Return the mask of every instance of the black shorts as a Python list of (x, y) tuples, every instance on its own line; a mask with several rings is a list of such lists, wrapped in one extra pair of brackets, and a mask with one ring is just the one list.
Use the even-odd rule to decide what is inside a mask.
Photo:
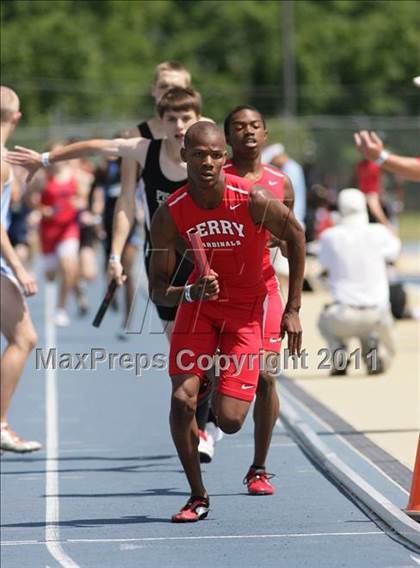
[(12, 245), (13, 246), (20, 245), (18, 244), (28, 245), (27, 238), (28, 228), (27, 221), (27, 217), (30, 211), (27, 207), (23, 205), (15, 211), (12, 210), (10, 216), (10, 224), (8, 230), (8, 235)]
[(81, 226), (80, 229), (80, 249), (84, 247), (88, 247), (92, 248), (94, 244), (96, 237), (96, 235), (95, 230), (93, 226), (89, 226), (85, 225), (87, 226)]
[[(171, 285), (176, 286), (184, 286), (186, 283), (193, 269), (193, 265), (187, 258), (183, 258), (177, 251), (177, 262), (175, 270), (171, 280)], [(178, 306), (171, 307), (156, 305), (156, 308), (158, 312), (160, 319), (167, 321), (174, 321), (177, 313)], [(146, 253), (144, 257), (147, 276), (149, 276), (150, 263), (151, 253)]]

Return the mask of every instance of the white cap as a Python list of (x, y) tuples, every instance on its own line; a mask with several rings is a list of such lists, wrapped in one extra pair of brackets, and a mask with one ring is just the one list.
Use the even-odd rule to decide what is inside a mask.
[(417, 76), (413, 78), (413, 82), (416, 87), (420, 88), (420, 75), (418, 76)]
[(341, 191), (338, 196), (338, 207), (342, 223), (365, 224), (369, 222), (365, 195), (360, 190), (353, 188), (348, 188)]
[(284, 145), (280, 143), (278, 143), (270, 145), (263, 149), (262, 154), (262, 162), (267, 164), (271, 163), (274, 158), (279, 155), (281, 155), (285, 153), (285, 149)]

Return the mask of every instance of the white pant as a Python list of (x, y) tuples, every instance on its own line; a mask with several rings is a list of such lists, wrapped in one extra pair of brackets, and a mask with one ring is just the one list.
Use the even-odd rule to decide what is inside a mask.
[(57, 268), (59, 259), (64, 258), (72, 258), (77, 259), (79, 252), (79, 247), (80, 243), (79, 239), (73, 238), (69, 238), (59, 243), (56, 247), (54, 252), (49, 254), (44, 254), (44, 267), (45, 271), (53, 271)]
[(392, 315), (388, 307), (361, 309), (342, 304), (333, 304), (328, 306), (321, 312), (318, 324), (321, 333), (328, 343), (331, 353), (338, 349), (346, 348), (345, 341), (353, 337), (359, 338), (361, 342), (362, 356), (365, 360), (367, 354), (372, 347), (372, 341), (376, 341), (378, 345), (378, 354), (385, 370), (389, 365), (391, 360), (395, 353), (394, 326)]

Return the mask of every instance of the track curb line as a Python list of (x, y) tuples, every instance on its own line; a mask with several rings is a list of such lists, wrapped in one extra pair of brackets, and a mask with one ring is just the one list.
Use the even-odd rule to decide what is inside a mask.
[[(290, 429), (310, 455), (342, 485), (352, 494), (369, 508), (387, 525), (406, 540), (415, 545), (420, 547), (420, 525), (412, 519), (366, 481), (342, 460), (323, 442), (312, 428), (303, 420), (299, 416), (292, 406), (285, 398), (283, 390), (282, 396), (280, 418), (288, 429)], [(286, 397), (293, 396), (287, 393)]]

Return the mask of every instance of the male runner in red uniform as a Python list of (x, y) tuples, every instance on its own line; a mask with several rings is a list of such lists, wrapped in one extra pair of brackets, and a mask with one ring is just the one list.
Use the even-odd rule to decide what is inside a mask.
[[(276, 275), (270, 259), (270, 250), (267, 246), (264, 252), (263, 263), (263, 274), (267, 289), (267, 294), (264, 313), (263, 344), (266, 360), (265, 368), (260, 371), (253, 415), (255, 425), (254, 432), (255, 449), (253, 462), (244, 480), (247, 485), (249, 493), (255, 495), (274, 494), (274, 488), (269, 480), (271, 475), (266, 472), (265, 464), (274, 426), (279, 415), (279, 401), (277, 393), (275, 376), (269, 372), (275, 370), (273, 363), (278, 363), (278, 355), (280, 351), (280, 329), (283, 310), (283, 304)], [(289, 178), (275, 168), (261, 163), (261, 152), (266, 143), (267, 133), (264, 118), (256, 108), (251, 106), (240, 106), (231, 111), (225, 120), (224, 127), (226, 139), (232, 150), (232, 159), (227, 161), (223, 172), (242, 177), (270, 191), (291, 209), (293, 209), (294, 195)]]
[[(299, 314), (305, 255), (303, 232), (293, 213), (269, 192), (242, 178), (224, 175), (223, 168), (226, 161), (226, 152), (223, 134), (213, 123), (198, 122), (187, 130), (181, 155), (187, 164), (188, 184), (171, 195), (155, 214), (151, 229), (153, 249), (151, 261), (149, 284), (152, 301), (168, 306), (180, 304), (171, 341), (169, 374), (172, 380), (172, 394), (170, 420), (172, 435), (191, 489), (191, 496), (184, 508), (171, 518), (175, 522), (194, 522), (206, 517), (209, 509), (208, 494), (203, 484), (198, 456), (198, 430), (194, 415), (200, 382), (218, 347), (223, 361), (214, 409), (221, 429), (227, 433), (235, 433), (242, 427), (257, 387), (262, 340), (261, 333), (266, 286), (262, 273), (262, 265), (268, 229), (277, 239), (287, 241), (290, 269), (290, 286), (281, 326), (282, 335), (288, 332), (288, 346), (291, 353), (300, 353), (302, 336)], [(188, 244), (188, 234), (198, 231), (203, 242), (212, 271), (210, 275), (200, 277), (196, 266), (186, 286), (180, 287), (168, 285), (175, 264), (177, 239), (181, 236)]]

